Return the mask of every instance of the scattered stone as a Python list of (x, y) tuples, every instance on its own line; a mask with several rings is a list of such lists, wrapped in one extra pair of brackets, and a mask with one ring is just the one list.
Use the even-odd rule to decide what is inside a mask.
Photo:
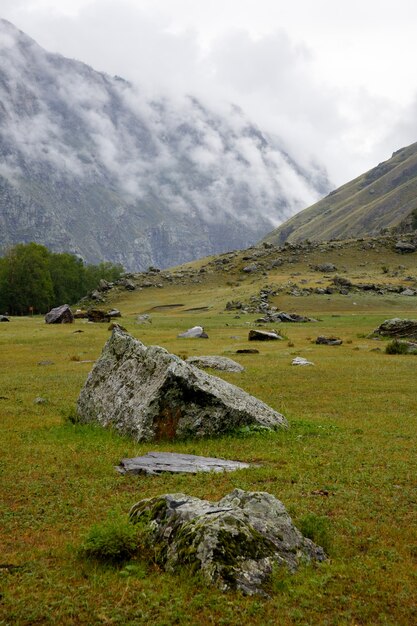
[(302, 357), (295, 357), (292, 361), (292, 365), (299, 366), (303, 366), (314, 365), (314, 363), (309, 361), (306, 359)]
[(97, 302), (104, 302), (105, 300), (105, 298), (101, 292), (97, 289), (95, 290), (93, 290), (90, 294), (90, 298), (93, 300)]
[(73, 323), (74, 317), (70, 308), (69, 305), (65, 304), (58, 307), (51, 309), (45, 316), (45, 323), (50, 324)]
[(74, 319), (86, 319), (88, 318), (88, 314), (87, 311), (79, 309), (77, 309), (74, 314)]
[(127, 279), (121, 279), (119, 282), (119, 284), (123, 286), (126, 290), (132, 291), (136, 289), (136, 286), (134, 282), (126, 278)]
[(378, 328), (374, 330), (374, 334), (389, 337), (404, 337), (417, 338), (417, 320), (411, 319), (392, 318), (384, 321)]
[(34, 404), (40, 405), (42, 404), (46, 404), (47, 402), (47, 400), (41, 397), (36, 397), (34, 401)]
[(5, 315), (0, 315), (0, 322), (10, 322), (10, 319)]
[(109, 282), (104, 279), (102, 279), (99, 281), (98, 290), (101, 291), (106, 291), (110, 290), (113, 286), (113, 283)]
[(208, 338), (208, 336), (203, 327), (199, 326), (196, 326), (191, 328), (184, 332), (177, 335), (178, 338)]
[(413, 290), (409, 288), (405, 288), (401, 293), (402, 296), (415, 296), (416, 294), (417, 293)]
[(235, 351), (238, 354), (259, 354), (259, 350), (255, 349), (239, 349)]
[(253, 263), (249, 265), (244, 267), (242, 270), (243, 272), (248, 273), (252, 273), (257, 271), (258, 269), (258, 267), (256, 263)]
[(334, 264), (330, 263), (322, 263), (324, 264), (319, 264), (312, 267), (313, 270), (323, 272), (332, 272), (337, 271), (337, 267)]
[(318, 336), (315, 342), (316, 344), (325, 345), (340, 345), (344, 342), (339, 338), (330, 336), (332, 337)]
[(109, 318), (116, 318), (121, 317), (121, 312), (117, 309), (112, 309), (106, 313)]
[(44, 360), (37, 363), (39, 364), (37, 365), (42, 366), (47, 366), (55, 364), (52, 360)]
[(90, 308), (87, 312), (87, 317), (90, 322), (99, 323), (109, 323), (111, 318), (109, 314), (106, 312), (100, 309), (96, 308)]
[(180, 493), (164, 495), (139, 501), (130, 511), (130, 521), (144, 523), (147, 540), (152, 547), (158, 563), (168, 571), (182, 571), (185, 566), (190, 566), (194, 570), (199, 570), (208, 584), (214, 584), (222, 590), (237, 589), (248, 595), (259, 594), (266, 595), (262, 587), (270, 578), (273, 566), (282, 566), (294, 573), (301, 564), (327, 559), (324, 550), (302, 535), (294, 525), (282, 502), (266, 492), (248, 492), (237, 488), (218, 502), (210, 502)]
[(111, 427), (140, 441), (193, 437), (216, 436), (246, 425), (258, 425), (271, 430), (288, 426), (285, 418), (265, 404), (239, 388), (186, 363), (178, 357), (157, 346), (147, 347), (139, 341), (116, 328), (104, 348), (101, 356), (90, 373), (78, 399), (77, 410), (82, 423), (97, 423), (105, 427)]
[(139, 325), (147, 324), (152, 323), (152, 320), (150, 315), (148, 314), (137, 315), (135, 323)]
[(274, 321), (280, 320), (282, 322), (298, 323), (313, 322), (317, 322), (316, 319), (303, 316), (299, 315), (295, 313), (288, 313), (281, 311), (282, 312), (275, 313), (270, 316), (274, 318)]
[(203, 368), (208, 368), (215, 369), (220, 371), (233, 372), (240, 372), (244, 371), (244, 367), (235, 361), (226, 357), (218, 356), (194, 356), (186, 358), (186, 362), (198, 367)]
[(251, 329), (248, 336), (249, 341), (263, 341), (280, 340), (284, 339), (275, 331), (266, 331)]
[(412, 253), (416, 251), (416, 245), (410, 242), (402, 241), (398, 241), (395, 245), (395, 251), (399, 253)]
[(84, 331), (80, 329), (74, 331), (73, 331), (72, 335), (73, 334), (83, 333)]
[(195, 474), (201, 472), (213, 472), (217, 473), (227, 471), (232, 471), (249, 468), (251, 464), (222, 459), (186, 454), (163, 452), (150, 452), (143, 456), (132, 458), (122, 459), (119, 466), (115, 467), (117, 471), (122, 474), (143, 474), (154, 475), (167, 472), (172, 473), (190, 473)]

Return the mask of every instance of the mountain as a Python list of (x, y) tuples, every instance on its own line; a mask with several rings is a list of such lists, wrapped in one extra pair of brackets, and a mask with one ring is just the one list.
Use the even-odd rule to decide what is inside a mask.
[(0, 250), (14, 243), (34, 240), (56, 251), (70, 251), (90, 262), (105, 260), (122, 263), (127, 269), (138, 270), (153, 265), (165, 267), (203, 256), (252, 244), (278, 224), (328, 191), (329, 186), (325, 172), (314, 164), (307, 170), (297, 164), (275, 139), (263, 133), (235, 106), (223, 114), (211, 110), (196, 98), (152, 98), (123, 79), (97, 72), (83, 63), (46, 52), (34, 41), (5, 20), (0, 20)]
[(333, 191), (326, 197), (292, 217), (263, 239), (267, 242), (281, 244), (286, 241), (297, 242), (307, 239), (319, 241), (377, 235), (388, 228), (396, 227), (400, 230), (409, 230), (412, 222), (412, 213), (417, 207), (417, 142), (393, 153), (391, 158), (350, 182)]

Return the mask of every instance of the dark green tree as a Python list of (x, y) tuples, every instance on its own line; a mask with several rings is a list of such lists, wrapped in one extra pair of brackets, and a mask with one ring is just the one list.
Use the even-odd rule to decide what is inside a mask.
[(32, 311), (36, 313), (45, 313), (51, 308), (65, 303), (74, 304), (90, 291), (98, 286), (100, 279), (104, 279), (110, 282), (117, 280), (124, 271), (123, 266), (107, 262), (103, 262), (97, 265), (84, 265), (83, 261), (75, 255), (67, 253), (52, 253), (46, 247), (32, 242), (28, 244), (18, 244), (12, 247), (0, 261), (0, 312), (7, 312), (13, 315), (25, 315)]
[(71, 304), (77, 302), (86, 292), (85, 279), (86, 269), (81, 259), (72, 254), (66, 253), (50, 253), (49, 262), (49, 268), (53, 286), (53, 306), (58, 306), (65, 303)]
[(0, 282), (0, 305), (3, 310), (16, 315), (28, 314), (30, 310), (41, 313), (46, 312), (49, 308), (53, 300), (53, 285), (49, 267), (49, 251), (43, 246), (32, 242), (28, 244), (18, 244), (9, 250), (1, 263)]

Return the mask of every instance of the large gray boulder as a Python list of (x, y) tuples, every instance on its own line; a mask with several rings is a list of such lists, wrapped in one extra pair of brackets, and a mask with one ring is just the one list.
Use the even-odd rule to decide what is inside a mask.
[(216, 436), (246, 425), (257, 425), (271, 430), (288, 425), (285, 418), (264, 403), (235, 386), (200, 370), (158, 346), (147, 347), (127, 333), (115, 328), (104, 348), (101, 356), (90, 373), (78, 399), (77, 411), (81, 422), (99, 424), (105, 427), (111, 427), (140, 441), (193, 437)]
[(133, 506), (130, 512), (130, 518), (133, 523), (140, 522), (144, 528), (146, 538), (159, 564), (169, 571), (177, 571), (188, 565), (195, 571), (199, 570), (209, 584), (215, 584), (223, 590), (238, 589), (249, 595), (263, 592), (262, 588), (271, 575), (273, 565), (284, 566), (293, 573), (301, 563), (325, 560), (326, 556), (323, 549), (304, 537), (294, 525), (283, 504), (272, 495), (264, 492), (250, 492), (236, 489), (218, 502), (210, 502), (180, 493), (163, 495), (158, 497), (142, 500)]
[(74, 317), (72, 312), (68, 304), (65, 304), (58, 307), (51, 309), (45, 316), (45, 323), (50, 324), (73, 323)]

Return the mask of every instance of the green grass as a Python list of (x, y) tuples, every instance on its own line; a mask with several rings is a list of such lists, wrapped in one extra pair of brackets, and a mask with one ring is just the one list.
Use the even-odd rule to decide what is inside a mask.
[[(416, 622), (416, 424), (414, 358), (384, 354), (386, 342), (369, 339), (368, 334), (388, 316), (415, 317), (413, 299), (393, 297), (393, 303), (365, 294), (354, 297), (357, 305), (342, 296), (298, 298), (277, 297), (282, 308), (322, 319), (317, 323), (279, 325), (289, 340), (257, 345), (260, 355), (235, 355), (236, 349), (248, 346), (247, 334), (255, 314), (240, 317), (224, 312), (225, 301), (255, 293), (265, 282), (247, 279), (238, 287), (226, 285), (227, 275), (197, 286), (180, 285), (119, 296), (115, 302), (123, 312), (123, 325), (146, 344), (158, 344), (177, 354), (225, 354), (245, 365), (243, 374), (222, 374), (222, 378), (241, 386), (287, 416), (291, 429), (274, 433), (243, 433), (218, 439), (140, 444), (107, 431), (70, 422), (77, 396), (92, 364), (82, 362), (97, 359), (108, 336), (107, 325), (91, 325), (81, 320), (70, 326), (46, 326), (41, 318), (19, 319), (0, 325), (1, 362), (0, 513), (0, 624), (143, 624), (167, 625), (176, 624), (365, 624), (408, 625)], [(82, 556), (79, 549), (93, 525), (106, 526), (109, 517), (125, 518), (131, 506), (140, 499), (168, 492), (182, 492), (216, 501), (234, 488), (268, 491), (283, 501), (298, 526), (327, 545), (331, 560), (319, 566), (302, 568), (294, 575), (275, 570), (269, 599), (220, 592), (185, 571), (178, 576), (162, 571), (150, 561), (137, 557), (127, 564), (100, 563)], [(256, 463), (261, 466), (222, 475), (120, 476), (114, 469), (121, 459), (156, 449), (222, 457)], [(210, 311), (186, 314), (178, 308), (152, 314), (152, 324), (137, 327), (134, 315), (171, 302), (185, 302), (188, 307), (211, 305)], [(199, 322), (209, 333), (209, 340), (178, 340), (177, 333)], [(340, 346), (322, 346), (312, 343), (319, 334), (340, 336), (345, 342)], [(304, 356), (316, 364), (307, 368), (290, 366), (296, 355)], [(38, 396), (47, 400), (42, 404), (33, 403)]]

